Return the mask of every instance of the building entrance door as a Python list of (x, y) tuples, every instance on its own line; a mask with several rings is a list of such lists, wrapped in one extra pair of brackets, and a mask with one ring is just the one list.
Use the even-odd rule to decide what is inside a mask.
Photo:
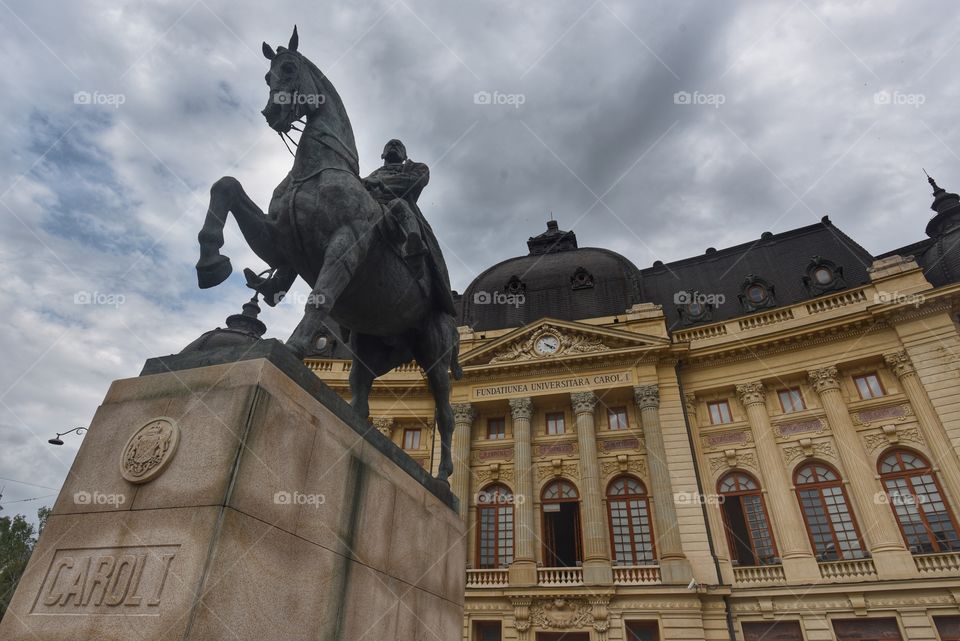
[(543, 514), (544, 522), (544, 562), (547, 567), (577, 567), (580, 563), (580, 528), (579, 505), (576, 501), (545, 505)]

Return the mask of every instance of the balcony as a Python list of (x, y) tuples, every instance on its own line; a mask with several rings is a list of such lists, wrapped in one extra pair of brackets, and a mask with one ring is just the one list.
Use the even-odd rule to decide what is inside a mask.
[(823, 579), (846, 581), (854, 581), (877, 580), (877, 573), (873, 561), (865, 558), (861, 559), (833, 561), (819, 563), (820, 572)]
[(755, 586), (777, 584), (781, 584), (786, 582), (783, 566), (778, 564), (768, 564), (770, 565), (750, 566), (734, 566), (733, 570), (735, 583), (739, 586)]
[(933, 575), (944, 574), (957, 575), (960, 571), (960, 552), (953, 552), (926, 554), (918, 554), (913, 557), (918, 571), (923, 575)]
[(506, 568), (492, 569), (472, 569), (468, 568), (466, 571), (466, 586), (468, 589), (501, 588), (509, 586), (508, 571)]
[(537, 567), (537, 581), (539, 586), (544, 587), (558, 587), (583, 586), (583, 572), (581, 567)]
[(632, 586), (645, 585), (653, 585), (660, 584), (661, 580), (660, 569), (658, 565), (645, 565), (641, 566), (613, 566), (613, 579), (614, 585)]

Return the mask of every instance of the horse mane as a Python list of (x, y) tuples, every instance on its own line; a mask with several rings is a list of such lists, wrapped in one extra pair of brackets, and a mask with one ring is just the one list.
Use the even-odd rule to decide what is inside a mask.
[[(358, 157), (355, 139), (351, 123), (343, 102), (333, 84), (319, 68), (310, 60), (301, 54), (302, 61), (305, 65), (313, 82), (320, 90), (324, 98), (324, 102), (320, 109), (324, 110), (326, 126), (333, 130), (344, 143), (348, 145), (355, 158)], [(330, 119), (332, 118), (338, 121), (335, 125)]]

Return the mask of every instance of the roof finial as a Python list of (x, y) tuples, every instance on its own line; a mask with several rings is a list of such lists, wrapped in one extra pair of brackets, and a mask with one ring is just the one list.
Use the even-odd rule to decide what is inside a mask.
[(928, 174), (924, 168), (922, 169), (927, 178), (929, 183), (934, 190), (934, 194), (937, 194), (938, 191), (944, 191), (936, 183), (934, 179)]

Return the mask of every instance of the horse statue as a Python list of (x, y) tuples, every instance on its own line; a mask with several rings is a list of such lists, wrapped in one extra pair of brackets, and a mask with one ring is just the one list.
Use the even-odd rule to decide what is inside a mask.
[(270, 266), (271, 279), (265, 280), (248, 273), (248, 285), (265, 294), (266, 303), (274, 306), (299, 275), (313, 287), (303, 317), (285, 344), (296, 356), (304, 358), (332, 320), (349, 336), (352, 364), (349, 380), (353, 407), (363, 420), (369, 420), (369, 395), (374, 379), (413, 359), (422, 368), (435, 401), (437, 423), (441, 437), (441, 457), (437, 477), (445, 481), (452, 472), (451, 441), (455, 421), (449, 399), (451, 388), (449, 369), (458, 380), (463, 374), (458, 362), (459, 337), (450, 299), (449, 284), (414, 267), (385, 229), (391, 208), (404, 207), (402, 201), (383, 204), (373, 197), (360, 178), (357, 152), (350, 120), (333, 83), (299, 51), (296, 26), (287, 47), (272, 48), (263, 42), (263, 52), (271, 66), (265, 77), (270, 97), (262, 112), (269, 126), (283, 136), (305, 119), (291, 170), (275, 189), (266, 214), (251, 200), (235, 177), (224, 177), (213, 183), (207, 215), (199, 235), (200, 258), (196, 266), (200, 288), (210, 288), (223, 282), (233, 270), (228, 257), (220, 253), (227, 214), (231, 212), (251, 249)]

